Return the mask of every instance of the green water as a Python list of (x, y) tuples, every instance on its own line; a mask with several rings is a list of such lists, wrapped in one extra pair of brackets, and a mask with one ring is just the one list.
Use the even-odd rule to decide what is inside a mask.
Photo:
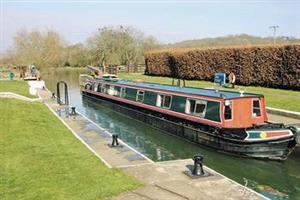
[(204, 163), (211, 168), (236, 181), (253, 189), (272, 199), (285, 199), (300, 200), (300, 148), (296, 149), (288, 159), (284, 162), (268, 161), (241, 158), (227, 155), (205, 147), (200, 147), (167, 134), (146, 124), (130, 118), (124, 115), (118, 113), (111, 109), (105, 104), (91, 100), (87, 98), (82, 98), (79, 88), (78, 80), (79, 74), (85, 72), (81, 70), (57, 70), (42, 74), (48, 88), (54, 92), (56, 89), (56, 82), (62, 80), (67, 81), (69, 88), (70, 104), (102, 127), (113, 133), (117, 133), (119, 137), (131, 146), (141, 152), (154, 161), (160, 161), (191, 158), (196, 154), (201, 153), (205, 158)]

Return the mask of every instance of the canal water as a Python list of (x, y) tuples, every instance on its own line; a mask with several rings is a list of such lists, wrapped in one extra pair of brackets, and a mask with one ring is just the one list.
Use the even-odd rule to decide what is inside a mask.
[(95, 102), (87, 98), (82, 98), (79, 85), (79, 74), (84, 72), (84, 70), (67, 69), (59, 69), (48, 72), (42, 72), (43, 78), (46, 82), (46, 87), (55, 93), (57, 81), (63, 80), (68, 83), (69, 91), (70, 105), (75, 106), (77, 110), (84, 114), (99, 125), (111, 132), (118, 134), (121, 139), (137, 150), (141, 152), (154, 161), (162, 161), (191, 158), (196, 154), (200, 154), (204, 155), (204, 164), (230, 178), (242, 184), (255, 190), (271, 199), (283, 199), (300, 200), (300, 148), (296, 149), (290, 157), (285, 162), (271, 161), (266, 161), (242, 158), (227, 155), (205, 147), (200, 147), (167, 134), (146, 124), (130, 118), (114, 111), (99, 102)]

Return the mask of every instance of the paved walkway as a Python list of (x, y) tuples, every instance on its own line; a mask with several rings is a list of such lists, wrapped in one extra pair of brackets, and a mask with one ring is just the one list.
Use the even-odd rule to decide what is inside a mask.
[(40, 101), (42, 99), (38, 98), (31, 98), (24, 96), (11, 92), (0, 92), (0, 98), (12, 98), (19, 99), (19, 100), (32, 102), (36, 101)]
[(160, 162), (142, 166), (138, 166), (128, 167), (124, 169), (127, 172), (145, 183), (146, 187), (141, 188), (137, 190), (124, 193), (117, 197), (112, 198), (112, 200), (156, 200), (160, 199), (165, 200), (209, 200), (224, 200), (228, 199), (233, 200), (235, 199), (244, 200), (252, 199), (251, 200), (265, 199), (265, 198), (249, 189), (229, 179), (207, 167), (203, 169), (211, 175), (207, 177), (192, 178), (183, 173), (189, 171), (193, 168), (193, 163), (192, 159), (187, 159), (185, 160), (180, 160)]
[(300, 120), (298, 119), (288, 117), (284, 116), (277, 115), (271, 114), (268, 113), (268, 117), (269, 121), (274, 122), (282, 123), (287, 124), (299, 124), (300, 126)]
[(43, 101), (49, 108), (71, 131), (78, 139), (109, 167), (121, 168), (144, 183), (145, 187), (125, 193), (111, 199), (116, 200), (151, 200), (158, 199), (167, 200), (200, 199), (237, 199), (242, 200), (255, 199), (265, 199), (261, 195), (229, 179), (206, 167), (205, 170), (211, 176), (192, 179), (183, 172), (192, 170), (193, 164), (192, 159), (172, 161), (162, 162), (155, 163), (123, 142), (121, 141), (119, 147), (111, 147), (111, 134), (81, 114), (74, 116), (68, 115), (68, 108), (57, 105), (55, 99), (51, 99), (51, 93), (45, 90), (40, 90), (39, 94)]

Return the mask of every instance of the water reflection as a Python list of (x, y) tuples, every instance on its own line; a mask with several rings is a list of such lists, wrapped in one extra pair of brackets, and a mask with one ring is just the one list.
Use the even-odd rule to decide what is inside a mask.
[(299, 165), (300, 161), (296, 151), (287, 162), (266, 161), (240, 158), (216, 152), (216, 151), (187, 142), (170, 135), (136, 120), (116, 112), (109, 108), (108, 104), (101, 101), (97, 101), (87, 98), (83, 98), (82, 104), (86, 111), (86, 115), (112, 133), (118, 134), (121, 139), (147, 156), (151, 159), (156, 161), (160, 161), (191, 158), (195, 154), (200, 153), (205, 156), (205, 164), (219, 172), (241, 183), (257, 190), (274, 199), (287, 199), (289, 194), (291, 199), (295, 199), (300, 195), (299, 190)]
[(118, 134), (121, 139), (150, 158), (155, 161), (163, 161), (168, 160), (192, 158), (195, 154), (200, 153), (205, 156), (205, 164), (213, 169), (242, 184), (252, 188), (273, 199), (291, 199), (300, 200), (300, 149), (298, 148), (285, 162), (265, 161), (230, 156), (205, 147), (200, 147), (167, 134), (146, 124), (116, 112), (105, 103), (81, 97), (79, 87), (78, 76), (83, 71), (73, 70), (67, 73), (63, 73), (55, 71), (47, 75), (44, 75), (47, 87), (53, 91), (55, 91), (57, 81), (62, 80), (68, 82), (69, 90), (70, 102), (72, 106), (76, 106), (76, 108), (102, 127), (113, 133)]

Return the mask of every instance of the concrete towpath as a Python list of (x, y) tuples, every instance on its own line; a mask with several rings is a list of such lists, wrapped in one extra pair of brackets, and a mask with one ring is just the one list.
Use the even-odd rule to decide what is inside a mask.
[(300, 126), (300, 119), (293, 118), (285, 116), (277, 115), (273, 114), (269, 114), (268, 112), (268, 115), (269, 121), (274, 122), (282, 123), (287, 124), (299, 124)]
[(142, 166), (136, 166), (124, 168), (126, 172), (141, 180), (145, 183), (146, 187), (137, 190), (124, 193), (117, 197), (112, 198), (112, 200), (138, 200), (142, 199), (149, 200), (205, 200), (209, 199), (216, 200), (222, 200), (226, 199), (235, 200), (233, 199), (245, 200), (252, 199), (250, 200), (266, 199), (266, 198), (250, 189), (247, 188), (233, 181), (211, 169), (205, 166), (204, 169), (211, 176), (196, 178), (192, 178), (183, 173), (190, 171), (193, 167), (193, 163), (192, 159), (187, 159), (185, 160), (179, 160), (159, 162)]
[(266, 199), (266, 198), (252, 190), (243, 186), (216, 172), (206, 166), (204, 169), (210, 176), (198, 178), (192, 178), (183, 173), (190, 171), (193, 165), (192, 159), (161, 162), (155, 163), (144, 155), (120, 140), (120, 147), (111, 147), (111, 134), (104, 129), (81, 114), (74, 116), (69, 116), (69, 107), (59, 106), (56, 102), (56, 100), (51, 98), (51, 93), (46, 90), (39, 90), (39, 95), (48, 107), (84, 145), (109, 167), (119, 168), (143, 182), (145, 186), (137, 190), (128, 192), (112, 198), (114, 200), (158, 200), (180, 200), (189, 199), (193, 200), (200, 199), (228, 199), (233, 200), (237, 199), (245, 200), (252, 199), (250, 200)]
[(111, 145), (112, 141), (111, 137), (111, 133), (102, 128), (95, 123), (90, 120), (83, 115), (79, 114), (75, 116), (69, 115), (70, 109), (64, 106), (60, 106), (56, 103), (56, 99), (51, 99), (51, 94), (46, 90), (40, 90), (39, 95), (43, 100), (43, 101), (54, 114), (69, 128), (74, 135), (76, 137), (88, 148), (98, 157), (109, 167), (120, 167), (152, 163), (152, 161), (142, 154), (136, 151), (125, 143), (119, 140), (120, 144), (118, 147), (112, 147)]

